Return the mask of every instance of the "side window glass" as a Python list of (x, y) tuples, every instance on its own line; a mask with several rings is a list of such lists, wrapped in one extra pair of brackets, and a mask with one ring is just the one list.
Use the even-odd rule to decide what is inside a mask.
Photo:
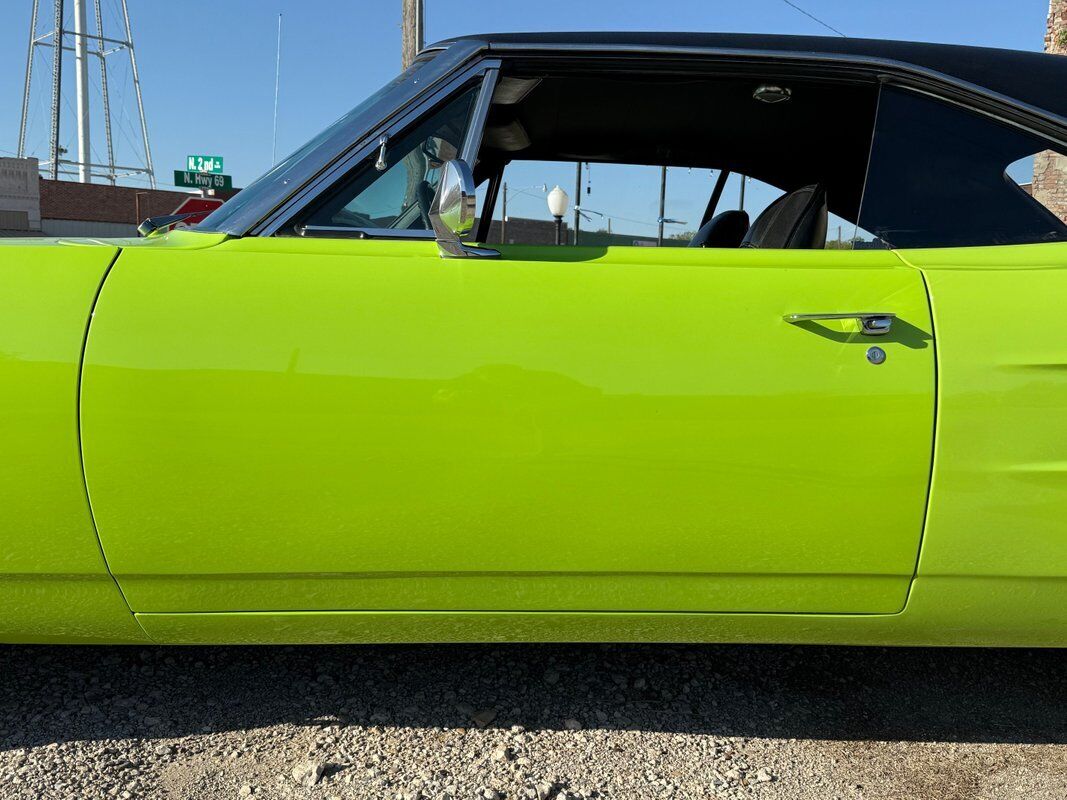
[[(856, 230), (880, 87), (876, 82), (712, 74), (686, 76), (626, 73), (625, 79), (605, 69), (523, 76), (521, 92), (497, 92), (486, 125), (480, 157), (483, 175), (491, 176), (492, 226), (487, 218), (476, 235), (489, 244), (551, 244), (557, 239), (555, 221), (547, 206), (547, 196), (557, 184), (568, 196), (561, 240), (574, 243), (576, 204), (579, 245), (686, 246), (709, 248), (811, 249), (829, 245), (850, 250), (862, 236), (868, 244), (876, 238)], [(584, 163), (577, 189), (575, 159), (590, 158)], [(595, 115), (589, 112), (590, 98), (595, 98)], [(663, 162), (671, 163), (663, 183)], [(508, 186), (505, 212), (503, 183)]]
[[(663, 176), (660, 166), (594, 163), (582, 164), (577, 199), (579, 222), (578, 244), (589, 246), (659, 246), (659, 192), (665, 188), (662, 247), (687, 247), (696, 235), (720, 172), (715, 170), (679, 167), (668, 168), (665, 187), (660, 187)], [(554, 245), (557, 225), (548, 208), (548, 193), (558, 184), (567, 194), (567, 210), (561, 222), (561, 240), (567, 244), (574, 244), (575, 185), (579, 171), (573, 162), (527, 161), (511, 161), (503, 172), (503, 187), (495, 205), (486, 241), (490, 244)], [(751, 223), (786, 192), (754, 177), (729, 174), (713, 215), (728, 211), (744, 211)], [(829, 213), (825, 248), (843, 250), (881, 248), (886, 246), (880, 239), (844, 218)]]
[[(859, 224), (895, 248), (1000, 245), (1067, 240), (1067, 223), (1022, 189), (1011, 165), (1049, 150), (1049, 144), (1038, 137), (970, 111), (928, 97), (892, 87), (883, 88)], [(1032, 162), (1049, 159), (1039, 154)]]
[(298, 224), (303, 225), (361, 229), (430, 230), (429, 209), (439, 182), (441, 165), (458, 155), (469, 126), (478, 86), (466, 90), (417, 122), (413, 127), (386, 142), (384, 158), (380, 163), (377, 150), (322, 203)]
[[(555, 245), (556, 222), (549, 209), (548, 195), (558, 185), (566, 194), (566, 211), (560, 222), (560, 237), (564, 244), (575, 244), (574, 223), (576, 206), (578, 218), (578, 244), (586, 246), (657, 246), (659, 232), (659, 200), (662, 172), (659, 166), (607, 163), (581, 163), (581, 186), (576, 186), (579, 168), (573, 161), (514, 160), (503, 170), (503, 183), (489, 228), (488, 243)], [(670, 168), (667, 174), (663, 246), (685, 246), (692, 234), (691, 229), (698, 225), (701, 211), (696, 205), (705, 201), (714, 183), (709, 177), (709, 170), (689, 170)]]

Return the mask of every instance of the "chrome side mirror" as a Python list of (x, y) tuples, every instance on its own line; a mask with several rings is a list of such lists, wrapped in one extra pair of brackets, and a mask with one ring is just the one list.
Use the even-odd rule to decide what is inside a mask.
[(476, 187), (470, 166), (461, 159), (454, 159), (444, 163), (441, 168), (441, 176), (437, 190), (429, 210), (429, 216), (442, 257), (499, 257), (499, 252), (491, 249), (475, 247), (463, 244), (461, 239), (467, 235), (473, 227), (476, 215)]

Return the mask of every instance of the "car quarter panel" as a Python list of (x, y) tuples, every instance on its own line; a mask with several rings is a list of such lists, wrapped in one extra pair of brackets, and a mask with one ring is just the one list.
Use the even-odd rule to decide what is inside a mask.
[[(1067, 336), (1064, 332), (1064, 310), (1067, 305), (1067, 243), (1014, 246), (900, 251), (900, 256), (923, 271), (928, 283), (937, 337), (939, 417), (929, 519), (919, 565), (919, 579), (949, 577), (971, 580), (976, 589), (989, 579), (1028, 578), (1024, 592), (1031, 593), (1050, 583), (1067, 588)], [(1038, 611), (1067, 631), (1067, 603)]]
[(85, 242), (83, 246), (49, 240), (9, 240), (0, 244), (0, 441), (4, 444), (0, 465), (0, 504), (5, 518), (0, 533), (0, 642), (48, 642), (143, 641), (147, 638), (130, 613), (104, 563), (94, 529), (83, 480), (78, 437), (77, 404), (80, 361), (91, 310), (102, 279), (118, 253), (118, 247)]
[[(933, 422), (933, 360), (927, 299), (920, 275), (888, 253), (650, 250), (643, 248), (507, 248), (503, 260), (441, 259), (433, 242), (278, 239), (237, 239), (194, 254), (139, 248), (124, 252), (101, 294), (86, 354), (83, 431), (88, 484), (108, 561), (136, 612), (368, 609), (671, 610), (899, 612), (912, 577), (925, 508)], [(787, 313), (887, 307), (902, 315), (894, 333), (880, 341), (891, 356), (882, 367), (866, 363), (866, 337), (817, 325), (791, 326), (782, 319)], [(872, 518), (871, 487), (884, 504)]]

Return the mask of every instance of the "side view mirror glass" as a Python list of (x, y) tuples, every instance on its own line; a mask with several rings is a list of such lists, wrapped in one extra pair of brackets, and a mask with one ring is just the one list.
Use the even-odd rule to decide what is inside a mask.
[(429, 211), (429, 216), (442, 257), (491, 257), (500, 256), (498, 251), (464, 245), (461, 240), (472, 230), (476, 216), (476, 187), (472, 171), (469, 165), (461, 159), (452, 159), (442, 164), (440, 181)]

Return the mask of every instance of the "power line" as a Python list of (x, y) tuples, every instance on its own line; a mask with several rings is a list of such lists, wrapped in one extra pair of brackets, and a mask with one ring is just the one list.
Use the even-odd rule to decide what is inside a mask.
[(848, 38), (846, 34), (830, 25), (802, 8), (791, 0), (782, 0), (788, 5), (811, 19), (820, 25), (840, 36), (846, 38)]
[[(649, 227), (657, 227), (658, 223), (649, 222), (642, 220), (630, 218), (606, 212), (593, 209), (588, 209), (583, 206), (581, 212), (588, 212), (597, 214), (603, 217)], [(508, 195), (525, 196), (534, 199), (541, 199), (541, 196), (530, 193), (525, 190), (511, 190)]]

